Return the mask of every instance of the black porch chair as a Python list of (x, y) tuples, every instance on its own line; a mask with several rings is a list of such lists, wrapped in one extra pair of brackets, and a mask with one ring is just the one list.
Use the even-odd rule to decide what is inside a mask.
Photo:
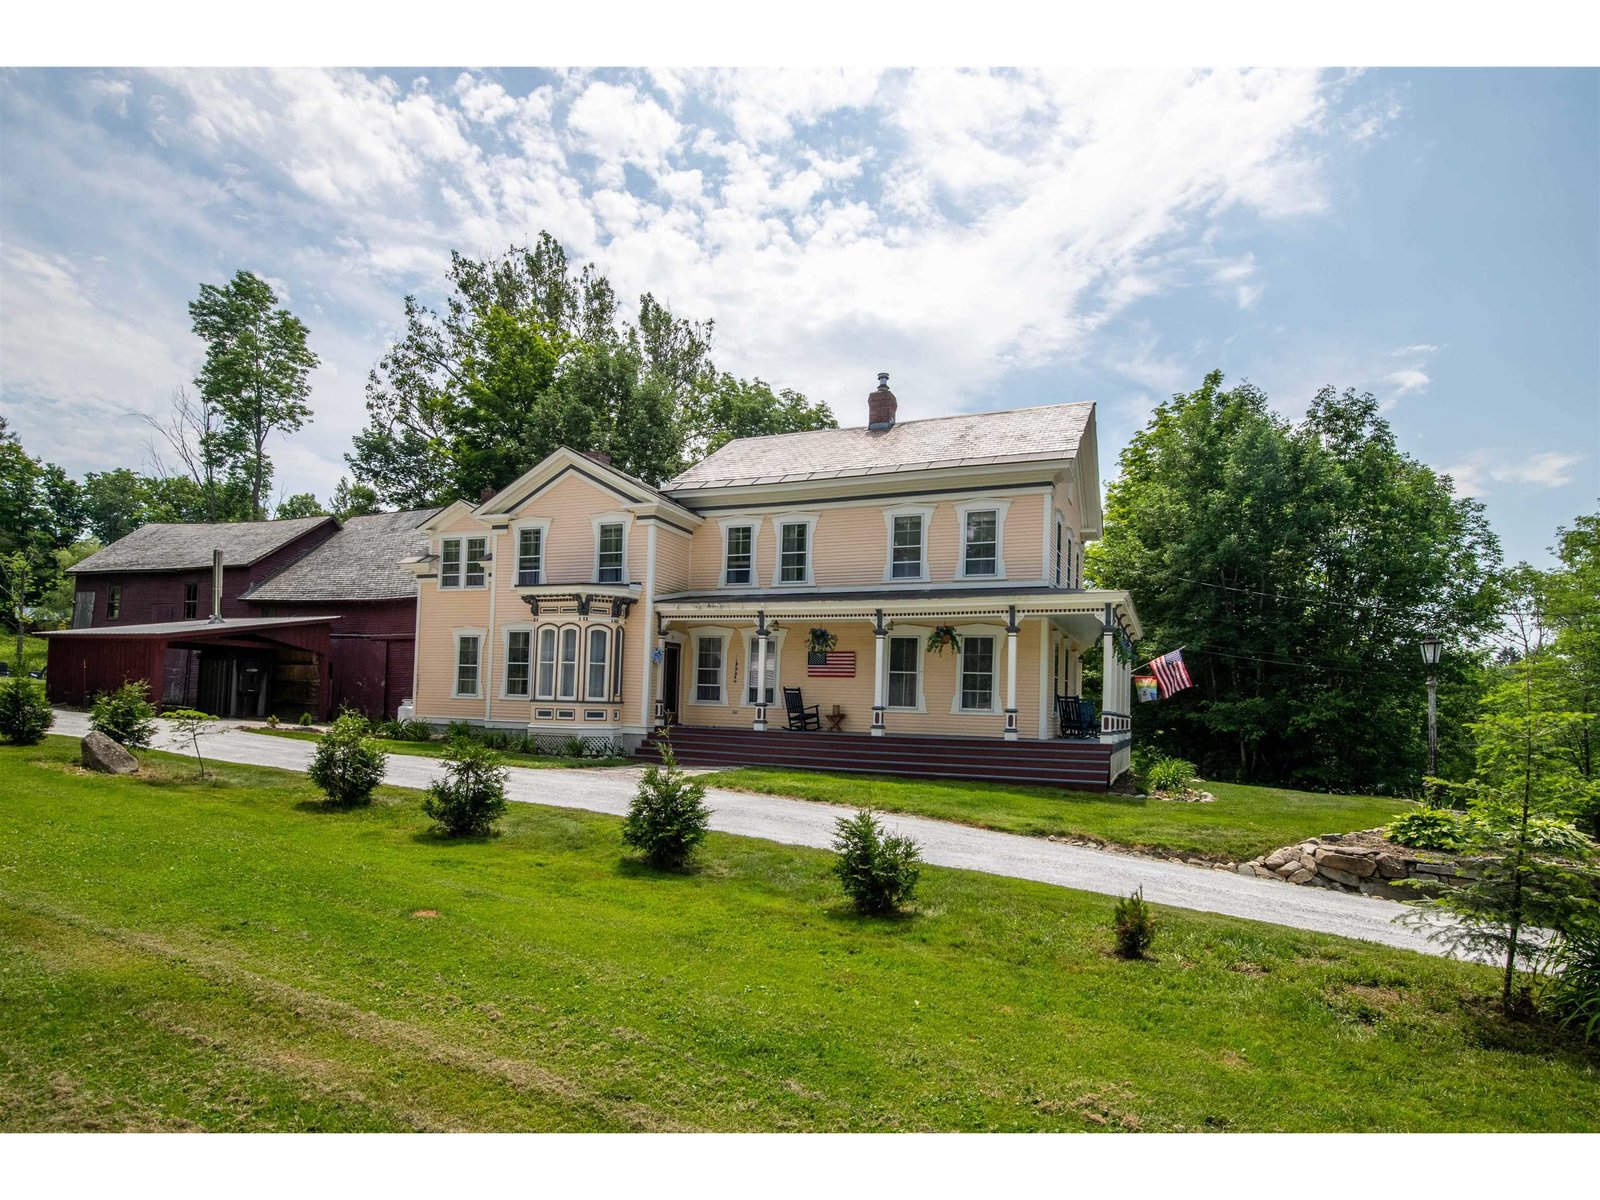
[(800, 688), (784, 687), (783, 691), (789, 729), (802, 731), (821, 730), (821, 720), (818, 705), (804, 706)]
[(1089, 738), (1098, 734), (1092, 702), (1086, 701), (1076, 696), (1058, 696), (1057, 705), (1060, 733), (1063, 738)]

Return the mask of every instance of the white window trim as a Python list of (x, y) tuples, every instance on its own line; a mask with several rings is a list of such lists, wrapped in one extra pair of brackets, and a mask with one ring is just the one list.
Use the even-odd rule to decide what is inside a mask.
[[(439, 538), (440, 565), (437, 584), (437, 590), (460, 591), (489, 590), (492, 578), (492, 544), (489, 532), (454, 534)], [(472, 584), (467, 581), (467, 541), (480, 538), (484, 543), (484, 583)], [(444, 545), (451, 542), (460, 543), (460, 583), (452, 586), (444, 584), (443, 565)]]
[[(929, 554), (931, 521), (935, 510), (934, 506), (918, 505), (907, 505), (883, 510), (886, 529), (886, 553), (883, 577), (884, 583), (904, 583), (927, 582), (930, 578)], [(893, 575), (894, 529), (896, 517), (921, 517), (921, 531), (920, 574), (912, 576), (897, 576)]]
[(591, 582), (599, 585), (600, 559), (600, 530), (603, 525), (616, 524), (622, 526), (622, 553), (621, 578), (617, 585), (625, 585), (630, 582), (629, 559), (629, 546), (632, 521), (629, 514), (619, 511), (593, 515), (591, 519), (593, 538), (593, 548)]
[[(554, 680), (557, 704), (579, 704), (583, 688), (586, 650), (583, 627), (574, 621), (557, 625), (556, 663)], [(562, 672), (564, 635), (570, 629), (578, 635), (574, 656), (574, 691), (570, 696), (562, 694)]]
[[(725, 589), (751, 589), (760, 587), (758, 570), (759, 544), (764, 518), (759, 516), (735, 516), (724, 518), (720, 521), (721, 531), (721, 548), (717, 571), (718, 587)], [(749, 580), (742, 584), (727, 582), (728, 539), (730, 530), (735, 528), (751, 528), (751, 563)]]
[(991, 689), (991, 707), (971, 709), (961, 707), (962, 652), (954, 652), (954, 691), (951, 702), (951, 714), (956, 715), (999, 715), (1002, 711), (1003, 672), (1004, 668), (1007, 635), (1004, 626), (976, 624), (957, 627), (956, 632), (964, 644), (968, 636), (992, 637), (994, 641), (993, 685)]
[(539, 586), (537, 585), (523, 585), (517, 582), (520, 572), (520, 543), (522, 530), (532, 528), (540, 529), (540, 568), (539, 583), (543, 585), (549, 578), (548, 566), (550, 547), (550, 532), (551, 520), (547, 518), (528, 518), (513, 523), (510, 527), (512, 566), (511, 578), (514, 586)]
[[(485, 630), (478, 628), (462, 628), (453, 630), (453, 646), (451, 688), (451, 699), (482, 699), (484, 694), (483, 687)], [(474, 637), (478, 639), (478, 655), (476, 689), (470, 693), (458, 691), (460, 675), (460, 642), (467, 637)]]
[[(1071, 587), (1070, 536), (1064, 515), (1060, 509), (1053, 509), (1052, 520), (1047, 523), (1048, 544), (1045, 559), (1047, 581), (1053, 586), (1066, 588)], [(1060, 541), (1059, 580), (1057, 574), (1056, 537), (1059, 529)]]
[[(560, 626), (551, 622), (543, 622), (536, 627), (533, 645), (533, 674), (530, 695), (532, 701), (552, 704), (556, 703), (556, 693), (559, 688), (559, 676)], [(548, 694), (541, 693), (539, 689), (540, 641), (545, 630), (551, 630), (553, 635), (551, 688)]]
[[(775, 543), (775, 550), (772, 583), (773, 588), (800, 588), (811, 587), (815, 585), (816, 541), (815, 531), (820, 515), (815, 513), (787, 513), (773, 516)], [(807, 529), (806, 573), (803, 581), (782, 581), (783, 557), (783, 530), (786, 525), (805, 524)]]
[[(685, 703), (698, 707), (728, 707), (729, 647), (735, 632), (730, 628), (720, 627), (701, 627), (689, 629), (688, 634), (686, 663), (688, 676)], [(721, 677), (719, 683), (719, 699), (715, 701), (699, 700), (698, 695), (698, 660), (699, 642), (704, 638), (712, 638), (721, 640)]]
[[(514, 622), (502, 627), (501, 640), (500, 673), (498, 699), (532, 702), (536, 688), (537, 656), (537, 632), (534, 623)], [(509, 664), (509, 644), (512, 633), (527, 633), (529, 637), (529, 663), (528, 692), (524, 695), (512, 694), (507, 689)]]
[(886, 645), (884, 649), (884, 667), (883, 692), (887, 712), (926, 713), (926, 640), (933, 627), (892, 624), (887, 635), (891, 640), (897, 637), (915, 639), (917, 646), (916, 706), (896, 706), (888, 703), (889, 691), (890, 647)]
[[(774, 663), (773, 699), (769, 706), (782, 705), (783, 692), (782, 659), (784, 643), (788, 630), (769, 628), (768, 636), (772, 643), (768, 659)], [(753, 629), (743, 635), (743, 643), (746, 653), (746, 673), (742, 693), (742, 707), (752, 707), (758, 702), (750, 700), (751, 682), (755, 678), (756, 660), (752, 644), (757, 636)]]
[(956, 506), (958, 542), (958, 555), (956, 565), (956, 578), (963, 580), (969, 578), (966, 572), (966, 539), (967, 517), (969, 512), (995, 511), (996, 515), (996, 572), (992, 574), (982, 574), (970, 576), (973, 580), (1005, 580), (1007, 576), (1005, 560), (1005, 523), (1010, 501), (1005, 499), (987, 499), (965, 502)]
[[(615, 638), (613, 629), (605, 624), (590, 624), (582, 628), (580, 649), (581, 657), (583, 703), (587, 705), (611, 703)], [(606, 645), (603, 666), (602, 692), (600, 696), (591, 695), (589, 690), (590, 674), (592, 663), (590, 655), (590, 640), (597, 629), (605, 634)]]

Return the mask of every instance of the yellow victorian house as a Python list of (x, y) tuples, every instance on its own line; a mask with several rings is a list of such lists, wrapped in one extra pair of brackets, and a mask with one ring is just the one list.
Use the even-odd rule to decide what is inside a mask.
[[(420, 579), (413, 716), (432, 723), (464, 721), (525, 731), (554, 746), (574, 739), (650, 758), (664, 733), (684, 762), (765, 764), (1104, 787), (1129, 767), (1130, 643), (1141, 631), (1128, 593), (1084, 587), (1083, 548), (1101, 529), (1094, 404), (1080, 403), (901, 422), (887, 376), (881, 374), (863, 426), (734, 440), (657, 490), (596, 456), (561, 449), (493, 496), (445, 508), (422, 526), (429, 553), (407, 561)], [(1102, 688), (1094, 699), (1083, 695), (1083, 655), (1099, 656)]]

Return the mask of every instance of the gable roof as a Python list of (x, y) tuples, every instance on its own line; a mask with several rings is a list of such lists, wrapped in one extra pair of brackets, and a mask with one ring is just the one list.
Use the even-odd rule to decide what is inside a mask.
[(153, 572), (211, 568), (213, 548), (222, 549), (224, 567), (250, 566), (334, 518), (327, 516), (270, 521), (224, 523), (169, 524), (151, 523), (139, 528), (68, 569), (69, 575), (115, 572)]
[(510, 515), (534, 496), (567, 474), (575, 474), (628, 504), (660, 505), (684, 518), (699, 521), (694, 513), (681, 507), (668, 495), (639, 478), (619, 469), (601, 457), (560, 446), (524, 474), (472, 510), (479, 519)]
[(434, 515), (435, 509), (422, 509), (347, 518), (339, 532), (300, 559), (244, 593), (242, 598), (257, 602), (330, 601), (363, 601), (413, 598), (417, 592), (416, 576), (400, 562), (403, 558), (427, 553), (427, 535), (418, 527)]
[(1080, 402), (1004, 411), (958, 415), (901, 422), (884, 431), (864, 427), (809, 431), (733, 440), (665, 485), (663, 490), (672, 497), (717, 488), (872, 475), (941, 468), (1073, 459), (1093, 421), (1094, 403)]

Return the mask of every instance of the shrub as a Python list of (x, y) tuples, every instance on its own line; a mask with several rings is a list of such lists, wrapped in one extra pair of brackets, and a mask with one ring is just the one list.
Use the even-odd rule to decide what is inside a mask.
[(309, 712), (303, 712), (298, 719), (298, 725), (303, 728), (312, 726), (314, 722), (313, 715)]
[(571, 758), (580, 758), (584, 756), (585, 751), (583, 739), (575, 737), (569, 737), (563, 744), (560, 751), (561, 756)]
[(367, 720), (359, 714), (347, 711), (341, 714), (318, 740), (308, 772), (311, 779), (333, 804), (346, 807), (370, 803), (372, 793), (383, 780), (387, 757), (371, 739)]
[(894, 912), (911, 899), (920, 876), (921, 859), (919, 847), (909, 838), (887, 834), (872, 810), (862, 810), (853, 816), (838, 818), (834, 846), (839, 856), (832, 869), (859, 913), (881, 914)]
[(199, 777), (205, 779), (205, 768), (201, 750), (201, 738), (212, 731), (217, 720), (216, 716), (196, 710), (185, 708), (179, 708), (168, 711), (165, 715), (177, 735), (190, 741), (196, 755)]
[(1117, 955), (1127, 959), (1143, 959), (1154, 940), (1156, 921), (1143, 897), (1141, 887), (1126, 897), (1118, 900), (1113, 911), (1113, 925)]
[(43, 687), (31, 679), (16, 677), (0, 680), (0, 736), (13, 745), (34, 745), (41, 741), (54, 720), (53, 713), (46, 699)]
[(1559, 941), (1550, 961), (1551, 973), (1543, 999), (1550, 1012), (1562, 1025), (1579, 1033), (1587, 1041), (1600, 1041), (1600, 921), (1591, 920), (1574, 925)]
[(480, 741), (478, 729), (468, 721), (455, 721), (447, 724), (444, 735), (446, 741), (455, 741), (464, 739), (476, 741)]
[(394, 722), (397, 729), (395, 736), (398, 740), (423, 743), (433, 741), (433, 730), (426, 722), (414, 719)]
[(276, 714), (269, 714), (266, 719), (266, 723), (269, 728), (274, 730), (279, 728), (281, 722)]
[(1385, 829), (1385, 835), (1392, 842), (1418, 849), (1442, 851), (1453, 851), (1461, 848), (1467, 843), (1469, 832), (1466, 815), (1451, 809), (1425, 807), (1397, 816)]
[(623, 825), (623, 842), (639, 851), (653, 867), (680, 870), (707, 834), (710, 811), (704, 804), (705, 784), (698, 779), (687, 775), (678, 767), (669, 742), (663, 740), (660, 744), (662, 763), (646, 769)]
[(469, 738), (457, 737), (449, 742), (443, 756), (446, 763), (446, 777), (430, 784), (423, 802), (424, 813), (435, 821), (437, 827), (448, 836), (483, 835), (492, 832), (494, 824), (506, 810), (505, 786), (507, 774), (494, 751)]
[(387, 740), (401, 740), (403, 728), (399, 721), (390, 719), (382, 721), (373, 727), (373, 735), (379, 738)]
[(148, 684), (143, 680), (128, 680), (112, 692), (99, 694), (94, 698), (90, 718), (90, 727), (130, 749), (148, 748), (156, 731), (155, 710), (148, 698)]
[(1169, 756), (1157, 756), (1147, 763), (1144, 770), (1145, 785), (1151, 790), (1182, 793), (1189, 790), (1195, 784), (1196, 766), (1187, 760)]

